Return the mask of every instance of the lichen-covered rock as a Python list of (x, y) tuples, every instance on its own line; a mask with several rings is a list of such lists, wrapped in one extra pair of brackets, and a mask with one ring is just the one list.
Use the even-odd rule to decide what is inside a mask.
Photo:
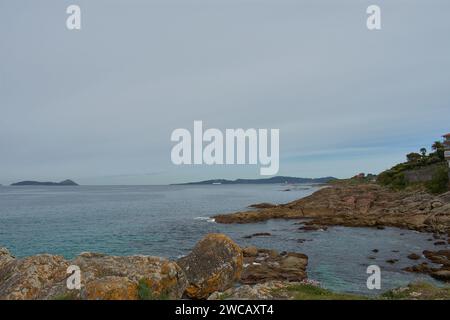
[(0, 268), (1, 270), (2, 266), (11, 261), (15, 259), (14, 258), (6, 248), (0, 247)]
[(210, 234), (198, 242), (190, 254), (182, 258), (177, 261), (186, 274), (189, 284), (185, 292), (188, 297), (196, 299), (205, 299), (212, 293), (216, 291), (223, 291), (231, 287), (235, 281), (239, 279), (242, 269), (243, 263), (243, 256), (241, 248), (229, 238), (222, 234)]
[(53, 286), (64, 281), (67, 276), (66, 271), (69, 264), (62, 256), (58, 256), (45, 254), (15, 260), (9, 257), (3, 252), (2, 257), (0, 261), (4, 261), (0, 269), (0, 299), (19, 300), (44, 299), (52, 289)]
[(100, 279), (96, 279), (88, 282), (85, 287), (84, 291), (87, 299), (90, 300), (136, 300), (139, 298), (138, 293), (138, 286), (135, 282), (131, 280), (126, 277), (108, 276)]
[(76, 265), (81, 269), (82, 279), (81, 299), (88, 299), (104, 300), (113, 299), (121, 299), (126, 300), (138, 298), (138, 283), (144, 283), (150, 292), (152, 297), (156, 299), (161, 296), (171, 299), (177, 299), (181, 297), (187, 285), (187, 281), (184, 273), (176, 263), (160, 257), (142, 256), (111, 256), (93, 253), (83, 253), (74, 259), (71, 264)]

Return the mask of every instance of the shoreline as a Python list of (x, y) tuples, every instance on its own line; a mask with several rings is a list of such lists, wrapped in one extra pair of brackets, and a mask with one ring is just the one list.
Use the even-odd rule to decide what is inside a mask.
[(450, 191), (441, 195), (435, 196), (423, 191), (392, 191), (385, 187), (380, 186), (374, 183), (363, 183), (355, 185), (343, 184), (330, 185), (320, 189), (308, 196), (288, 203), (276, 205), (267, 203), (255, 204), (248, 206), (254, 210), (242, 211), (231, 213), (211, 216), (217, 223), (228, 224), (236, 223), (241, 224), (266, 221), (272, 219), (311, 219), (308, 225), (327, 226), (370, 227), (390, 227), (443, 234), (450, 236)]
[[(159, 257), (138, 255), (130, 256), (112, 256), (99, 253), (85, 252), (68, 261), (60, 256), (45, 254), (16, 259), (4, 248), (0, 248), (0, 300), (176, 300), (180, 299), (209, 300), (249, 299), (256, 300), (278, 299), (291, 300), (354, 300), (441, 299), (450, 300), (450, 287), (443, 282), (442, 285), (433, 285), (427, 282), (413, 282), (408, 285), (388, 290), (376, 295), (364, 295), (333, 291), (323, 288), (318, 282), (309, 279), (307, 273), (308, 258), (305, 254), (290, 252), (279, 252), (275, 250), (250, 247), (242, 248), (224, 234), (209, 234), (198, 242), (188, 255), (177, 260), (170, 260)], [(68, 288), (67, 284), (74, 273), (68, 273), (68, 269), (75, 266), (80, 271), (81, 277), (79, 289)], [(430, 255), (428, 259), (441, 259), (440, 255)]]
[[(248, 207), (256, 209), (247, 211), (218, 215), (212, 217), (217, 223), (228, 224), (243, 224), (267, 221), (273, 219), (289, 219), (302, 221), (303, 226), (298, 229), (308, 231), (325, 230), (330, 226), (357, 227), (365, 227), (381, 229), (388, 227), (431, 233), (436, 241), (434, 245), (443, 247), (436, 250), (425, 250), (420, 253), (431, 263), (438, 263), (440, 267), (430, 266), (428, 262), (422, 262), (402, 270), (406, 271), (427, 274), (438, 280), (450, 283), (450, 192), (435, 196), (420, 190), (414, 191), (393, 191), (374, 183), (362, 183), (354, 184), (343, 183), (330, 185), (315, 192), (311, 195), (285, 204), (275, 205), (267, 203), (254, 204)], [(409, 254), (416, 257), (417, 253)], [(414, 258), (410, 260), (419, 260)]]
[[(44, 254), (15, 259), (5, 248), (0, 248), (0, 299), (123, 299), (127, 300), (144, 299), (260, 299), (321, 299), (393, 299), (405, 297), (395, 293), (396, 288), (383, 295), (357, 295), (323, 289), (307, 276), (308, 257), (302, 253), (279, 251), (254, 247), (240, 247), (233, 240), (222, 234), (210, 234), (196, 244), (189, 254), (176, 260), (150, 256), (114, 256), (97, 253), (82, 253), (69, 260), (57, 255)], [(447, 211), (450, 201), (448, 194), (433, 196), (420, 192), (393, 192), (373, 184), (333, 185), (321, 189), (306, 197), (281, 205), (262, 203), (250, 206), (253, 210), (211, 217), (221, 224), (262, 222), (271, 219), (309, 219), (297, 228), (307, 232), (322, 229), (325, 233), (328, 226), (363, 227), (383, 228), (389, 226), (434, 233), (436, 241), (445, 242), (445, 246), (419, 253), (423, 258), (420, 264), (416, 264), (402, 270), (411, 272), (427, 274), (442, 282), (443, 289), (427, 284), (411, 284), (397, 292), (415, 292), (423, 290), (424, 298), (450, 299), (448, 284), (450, 277), (450, 250), (446, 249), (449, 242), (448, 215)], [(69, 265), (79, 266), (83, 276), (81, 291), (69, 291), (64, 287), (69, 276), (66, 270)], [(411, 254), (411, 263), (420, 259)], [(410, 210), (406, 212), (399, 210), (405, 207), (405, 202)]]

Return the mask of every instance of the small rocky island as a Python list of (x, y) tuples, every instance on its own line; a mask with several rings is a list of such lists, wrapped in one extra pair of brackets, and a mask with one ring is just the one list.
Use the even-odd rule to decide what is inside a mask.
[(22, 181), (15, 183), (11, 184), (11, 186), (78, 186), (78, 184), (73, 181), (69, 179), (59, 182), (49, 182), (29, 181)]

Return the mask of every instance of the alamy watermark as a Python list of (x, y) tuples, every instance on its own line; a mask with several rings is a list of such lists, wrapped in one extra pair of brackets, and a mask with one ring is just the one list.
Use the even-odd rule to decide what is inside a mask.
[[(66, 7), (66, 12), (69, 16), (66, 19), (66, 26), (68, 30), (81, 30), (81, 9), (79, 5), (73, 4)], [(367, 7), (366, 12), (368, 15), (366, 22), (366, 25), (369, 30), (381, 30), (381, 8), (377, 5), (371, 5)]]
[(369, 290), (375, 290), (373, 289), (380, 290), (381, 288), (381, 270), (379, 266), (377, 265), (371, 265), (367, 267), (366, 273), (371, 275), (367, 278), (366, 285)]
[(194, 121), (193, 134), (189, 130), (181, 128), (173, 131), (171, 135), (171, 141), (178, 143), (173, 146), (171, 153), (171, 161), (176, 165), (200, 165), (204, 164), (209, 165), (242, 165), (246, 164), (251, 165), (260, 165), (260, 175), (274, 175), (278, 173), (279, 169), (279, 129), (226, 129), (224, 133), (220, 129), (211, 128), (203, 131), (203, 121)]
[(67, 269), (66, 273), (71, 275), (67, 278), (66, 283), (66, 285), (67, 289), (72, 290), (80, 290), (81, 288), (81, 271), (78, 265), (70, 265)]

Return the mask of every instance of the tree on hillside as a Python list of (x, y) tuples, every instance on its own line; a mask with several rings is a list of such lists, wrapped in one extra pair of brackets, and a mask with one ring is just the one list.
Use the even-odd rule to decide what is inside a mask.
[(427, 152), (426, 148), (422, 147), (420, 150), (420, 154), (421, 152), (422, 157), (425, 157)]
[(415, 152), (412, 152), (406, 155), (407, 159), (407, 161), (413, 163), (417, 162), (421, 159), (421, 155)]
[(446, 159), (445, 158), (444, 153), (445, 155), (445, 147), (443, 143), (439, 141), (435, 141), (433, 145), (432, 144), (432, 149), (434, 150), (436, 155), (442, 160)]

